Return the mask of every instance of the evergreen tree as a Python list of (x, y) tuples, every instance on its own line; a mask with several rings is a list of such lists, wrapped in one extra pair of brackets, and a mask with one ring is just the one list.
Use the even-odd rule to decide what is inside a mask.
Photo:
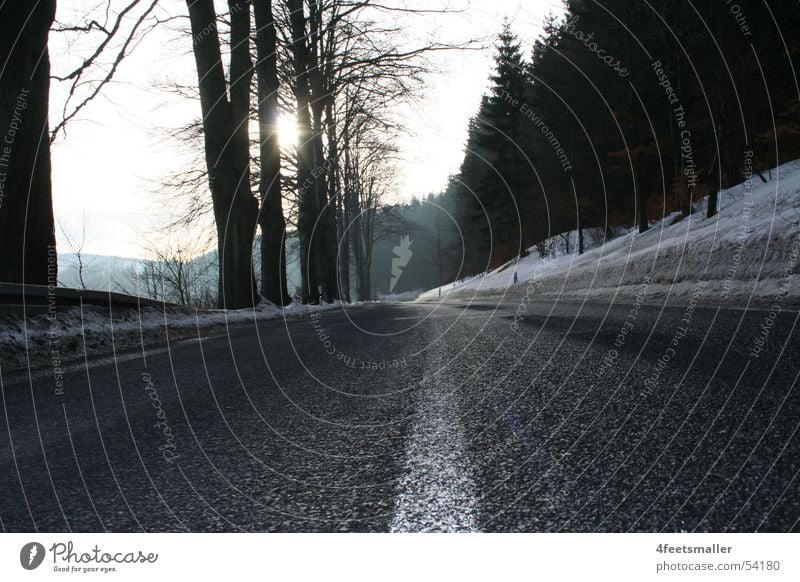
[(466, 153), (459, 178), (462, 183), (462, 198), (466, 207), (464, 227), (478, 231), (480, 237), (470, 255), (482, 255), (492, 264), (502, 263), (525, 251), (529, 242), (527, 221), (530, 211), (532, 163), (530, 159), (529, 134), (525, 115), (531, 106), (526, 101), (528, 94), (527, 67), (517, 40), (507, 23), (499, 37), (490, 93), (483, 98), (478, 116), (471, 123)]

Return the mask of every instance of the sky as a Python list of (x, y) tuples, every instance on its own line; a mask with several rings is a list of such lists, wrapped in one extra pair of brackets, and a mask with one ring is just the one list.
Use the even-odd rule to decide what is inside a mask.
[[(113, 83), (74, 120), (52, 146), (54, 212), (57, 220), (57, 236), (61, 252), (68, 252), (65, 233), (78, 240), (85, 224), (84, 253), (144, 258), (148, 245), (159, 244), (158, 228), (168, 219), (173, 198), (159, 186), (167, 176), (189, 163), (192, 155), (184, 146), (167, 137), (163, 128), (178, 127), (199, 116), (199, 105), (158, 88), (173, 79), (188, 84), (196, 81), (190, 41), (164, 26), (145, 36), (119, 68)], [(406, 200), (442, 190), (462, 161), (469, 119), (476, 113), (493, 67), (493, 41), (508, 18), (528, 55), (547, 14), (563, 12), (559, 0), (450, 0), (447, 4), (460, 12), (454, 14), (417, 17), (409, 38), (434, 38), (439, 42), (458, 43), (477, 38), (485, 49), (439, 53), (430, 59), (434, 69), (426, 80), (426, 87), (411, 104), (399, 108), (397, 114), (409, 131), (399, 140), (400, 158), (396, 200)], [(51, 33), (51, 61), (54, 73), (66, 71), (86, 54), (86, 47), (66, 44), (64, 36)], [(58, 3), (57, 21), (74, 23), (87, 8), (98, 5), (98, 0), (65, 0)], [(61, 106), (66, 96), (67, 85), (54, 81), (51, 90), (51, 123), (62, 118)], [(172, 14), (185, 14), (185, 3), (178, 0), (163, 0), (162, 5)]]

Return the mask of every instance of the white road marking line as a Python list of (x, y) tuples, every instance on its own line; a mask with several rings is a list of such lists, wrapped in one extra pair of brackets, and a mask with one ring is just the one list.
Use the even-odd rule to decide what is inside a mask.
[(420, 395), (417, 418), (410, 434), (406, 451), (405, 473), (400, 484), (400, 493), (396, 499), (393, 519), (391, 525), (391, 532), (479, 532), (476, 486), (469, 472), (469, 461), (464, 445), (464, 429), (454, 408), (452, 396), (446, 399), (441, 384), (432, 389), (427, 389)]

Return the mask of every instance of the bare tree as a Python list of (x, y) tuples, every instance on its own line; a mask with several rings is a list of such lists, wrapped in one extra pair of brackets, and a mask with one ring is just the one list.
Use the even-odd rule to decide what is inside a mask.
[(304, 197), (298, 199), (298, 226), (303, 244), (303, 271), (307, 293), (318, 284), (326, 301), (349, 296), (349, 265), (352, 242), (346, 224), (357, 213), (353, 207), (345, 208), (354, 198), (346, 192), (344, 174), (349, 155), (350, 133), (360, 125), (353, 117), (360, 117), (391, 130), (397, 129), (390, 120), (393, 107), (412, 98), (429, 68), (423, 57), (433, 51), (457, 48), (432, 42), (407, 49), (398, 48), (403, 27), (387, 25), (391, 18), (401, 13), (405, 16), (449, 12), (449, 10), (416, 10), (403, 3), (338, 0), (287, 0), (288, 18), (290, 24), (298, 118), (302, 136), (298, 152), (298, 189)]
[(250, 99), (250, 85), (253, 69), (249, 47), (250, 35), (250, 0), (228, 0), (231, 21), (230, 82), (226, 82), (218, 31), (218, 20), (213, 0), (187, 0), (194, 43), (193, 47), (198, 76), (198, 85), (202, 111), (205, 154), (217, 233), (218, 254), (220, 263), (219, 278), (219, 307), (232, 309), (250, 307), (255, 304), (257, 295), (252, 264), (252, 249), (257, 217), (258, 204), (251, 192), (248, 126)]
[(143, 260), (132, 274), (134, 279), (137, 283), (136, 288), (135, 295), (148, 297), (155, 300), (165, 301), (165, 296), (162, 281), (162, 267), (155, 260)]
[[(261, 292), (274, 303), (285, 303), (288, 298), (268, 289), (283, 289), (286, 251), (282, 236), (287, 226), (296, 228), (300, 239), (304, 302), (349, 298), (350, 242), (345, 223), (358, 213), (359, 202), (346, 192), (344, 175), (351, 133), (367, 122), (392, 133), (398, 128), (391, 120), (392, 108), (413, 97), (427, 68), (422, 57), (426, 51), (453, 48), (432, 44), (404, 52), (393, 41), (402, 34), (400, 27), (389, 27), (376, 19), (394, 11), (415, 12), (368, 1), (351, 2), (344, 0), (290, 0), (277, 4), (263, 0), (255, 2), (255, 69), (259, 89), (251, 95), (249, 124), (258, 123), (259, 142), (250, 144), (250, 180), (252, 189), (258, 188), (261, 207), (258, 221), (261, 228)], [(169, 181), (170, 192), (177, 190), (187, 193), (187, 220), (200, 218), (214, 210), (204, 197), (208, 169), (190, 168)], [(295, 116), (300, 137), (297, 147), (279, 146), (275, 128), (280, 109)], [(192, 123), (181, 130), (180, 138), (190, 143), (205, 138), (207, 119), (202, 123)], [(199, 93), (191, 87), (171, 87), (174, 92), (196, 99)], [(230, 15), (220, 15), (216, 20), (232, 24), (238, 15), (231, 4)], [(230, 50), (233, 63), (235, 44), (231, 38)], [(224, 36), (218, 39), (225, 49)], [(294, 179), (281, 179), (295, 173)]]
[(194, 242), (186, 235), (177, 234), (172, 236), (159, 245), (151, 245), (148, 250), (148, 257), (140, 264), (139, 279), (147, 295), (153, 298), (188, 306), (205, 307), (213, 306), (212, 299), (214, 295), (211, 291), (213, 274), (218, 265), (203, 252), (207, 249)]
[(68, 43), (73, 46), (80, 41), (90, 47), (78, 66), (66, 72), (53, 75), (51, 79), (70, 84), (67, 97), (62, 105), (62, 118), (54, 124), (50, 137), (51, 143), (87, 105), (100, 95), (102, 91), (114, 78), (123, 62), (142, 38), (159, 25), (173, 18), (169, 17), (159, 18), (155, 15), (159, 0), (131, 0), (120, 9), (113, 9), (112, 0), (107, 0), (82, 16), (80, 22), (72, 23), (56, 22), (53, 31), (68, 37)]
[(258, 94), (259, 149), (260, 159), (259, 192), (261, 204), (259, 215), (259, 224), (261, 228), (261, 285), (262, 295), (274, 304), (284, 306), (292, 301), (287, 292), (286, 271), (286, 226), (281, 195), (281, 155), (278, 131), (279, 105), (279, 85), (277, 57), (277, 35), (271, 0), (254, 0), (257, 56), (256, 67)]
[(59, 220), (59, 228), (70, 252), (75, 257), (78, 283), (81, 289), (87, 289), (87, 287), (84, 276), (92, 261), (87, 261), (86, 255), (84, 251), (87, 233), (86, 226), (86, 212), (83, 208), (81, 220), (81, 229), (78, 237), (72, 236)]
[(383, 197), (395, 184), (396, 170), (394, 157), (396, 153), (392, 142), (372, 132), (372, 128), (368, 122), (360, 125), (359, 131), (353, 135), (348, 158), (349, 166), (346, 172), (346, 188), (350, 195), (349, 213), (355, 263), (358, 300), (371, 300), (373, 295), (371, 281), (373, 248), (379, 237), (376, 227)]
[[(0, 92), (0, 125), (14, 143), (4, 142), (10, 148), (0, 151), (3, 187), (0, 193), (0, 249), (4, 258), (0, 266), (0, 280), (44, 284), (51, 282), (57, 269), (55, 222), (53, 218), (50, 158), (50, 144), (75, 116), (98, 96), (115, 75), (121, 63), (145, 34), (163, 21), (153, 17), (158, 0), (132, 0), (120, 10), (113, 9), (111, 0), (96, 6), (77, 23), (55, 23), (56, 0), (40, 0), (36, 2), (0, 2), (0, 62), (2, 66), (2, 88)], [(52, 26), (52, 32), (68, 37), (70, 46), (77, 44), (77, 38), (85, 39), (77, 53), (88, 45), (87, 54), (78, 67), (63, 73), (58, 72), (51, 77), (49, 35)], [(50, 129), (50, 79), (69, 84), (68, 96), (62, 108), (62, 118)], [(102, 62), (109, 53), (115, 53), (110, 62)]]
[(294, 92), (297, 105), (297, 120), (299, 139), (297, 150), (298, 229), (300, 234), (301, 268), (303, 279), (303, 302), (315, 304), (319, 302), (319, 260), (316, 245), (313, 238), (316, 219), (319, 213), (319, 190), (321, 183), (314, 175), (321, 166), (321, 160), (317, 159), (319, 152), (315, 149), (310, 114), (310, 96), (309, 73), (311, 66), (305, 12), (303, 0), (287, 0), (291, 30), (291, 45), (293, 57), (294, 77)]

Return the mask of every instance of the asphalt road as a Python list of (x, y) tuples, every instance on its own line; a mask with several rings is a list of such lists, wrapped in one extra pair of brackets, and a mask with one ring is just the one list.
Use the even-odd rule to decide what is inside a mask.
[(280, 321), (89, 361), (66, 370), (60, 395), (51, 370), (3, 376), (0, 424), (0, 527), (13, 531), (800, 531), (800, 415), (798, 313), (651, 305), (556, 303), (499, 302), (373, 304), (299, 320)]

